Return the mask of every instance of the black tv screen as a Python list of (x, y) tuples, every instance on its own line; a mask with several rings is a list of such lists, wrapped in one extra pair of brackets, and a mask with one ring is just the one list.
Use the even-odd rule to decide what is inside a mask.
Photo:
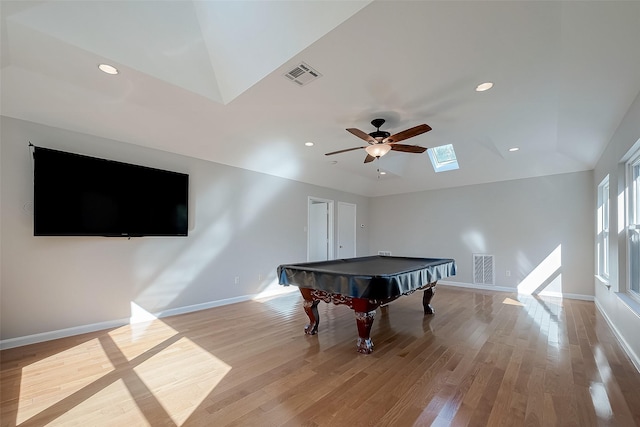
[(179, 173), (43, 148), (35, 147), (34, 155), (34, 236), (118, 236), (127, 237), (150, 236), (188, 236), (188, 174)]

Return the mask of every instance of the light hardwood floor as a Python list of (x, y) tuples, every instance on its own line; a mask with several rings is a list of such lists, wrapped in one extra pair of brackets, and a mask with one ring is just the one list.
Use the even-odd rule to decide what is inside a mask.
[(400, 299), (377, 313), (372, 332), (375, 351), (369, 356), (355, 353), (356, 329), (353, 311), (345, 307), (321, 303), (319, 336), (305, 336), (302, 329), (307, 321), (298, 292), (262, 301), (246, 302), (119, 328), (1, 351), (1, 426), (340, 426), (636, 426), (640, 425), (640, 375), (621, 349), (608, 326), (592, 302), (518, 296), (514, 294), (439, 286), (432, 302), (437, 314), (423, 316), (420, 292)]

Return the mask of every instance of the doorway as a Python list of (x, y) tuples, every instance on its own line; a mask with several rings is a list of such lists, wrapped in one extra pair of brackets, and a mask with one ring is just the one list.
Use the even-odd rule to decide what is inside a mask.
[(307, 257), (308, 261), (322, 261), (332, 259), (334, 255), (333, 246), (333, 239), (334, 219), (333, 215), (334, 207), (334, 201), (312, 197), (308, 197), (308, 238)]
[(356, 256), (356, 205), (354, 204), (342, 202), (338, 202), (337, 212), (337, 238), (338, 242), (337, 249), (337, 258), (351, 258)]

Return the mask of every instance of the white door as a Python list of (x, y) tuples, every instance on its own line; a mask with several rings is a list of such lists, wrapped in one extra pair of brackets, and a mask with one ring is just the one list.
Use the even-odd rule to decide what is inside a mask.
[(319, 199), (310, 197), (308, 204), (308, 261), (323, 261), (333, 258), (333, 201), (329, 200)]
[(356, 205), (354, 204), (339, 202), (338, 207), (337, 232), (338, 248), (337, 258), (351, 258), (356, 256)]

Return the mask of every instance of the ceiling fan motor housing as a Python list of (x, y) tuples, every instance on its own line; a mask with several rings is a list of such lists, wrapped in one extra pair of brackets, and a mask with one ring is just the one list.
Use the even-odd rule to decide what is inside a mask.
[(385, 131), (377, 131), (369, 133), (370, 136), (375, 139), (379, 142), (390, 136), (390, 133)]
[(386, 138), (390, 136), (390, 133), (385, 131), (380, 131), (379, 128), (385, 123), (385, 119), (379, 119), (373, 119), (371, 122), (372, 125), (378, 129), (374, 132), (369, 133), (370, 136), (380, 142)]

